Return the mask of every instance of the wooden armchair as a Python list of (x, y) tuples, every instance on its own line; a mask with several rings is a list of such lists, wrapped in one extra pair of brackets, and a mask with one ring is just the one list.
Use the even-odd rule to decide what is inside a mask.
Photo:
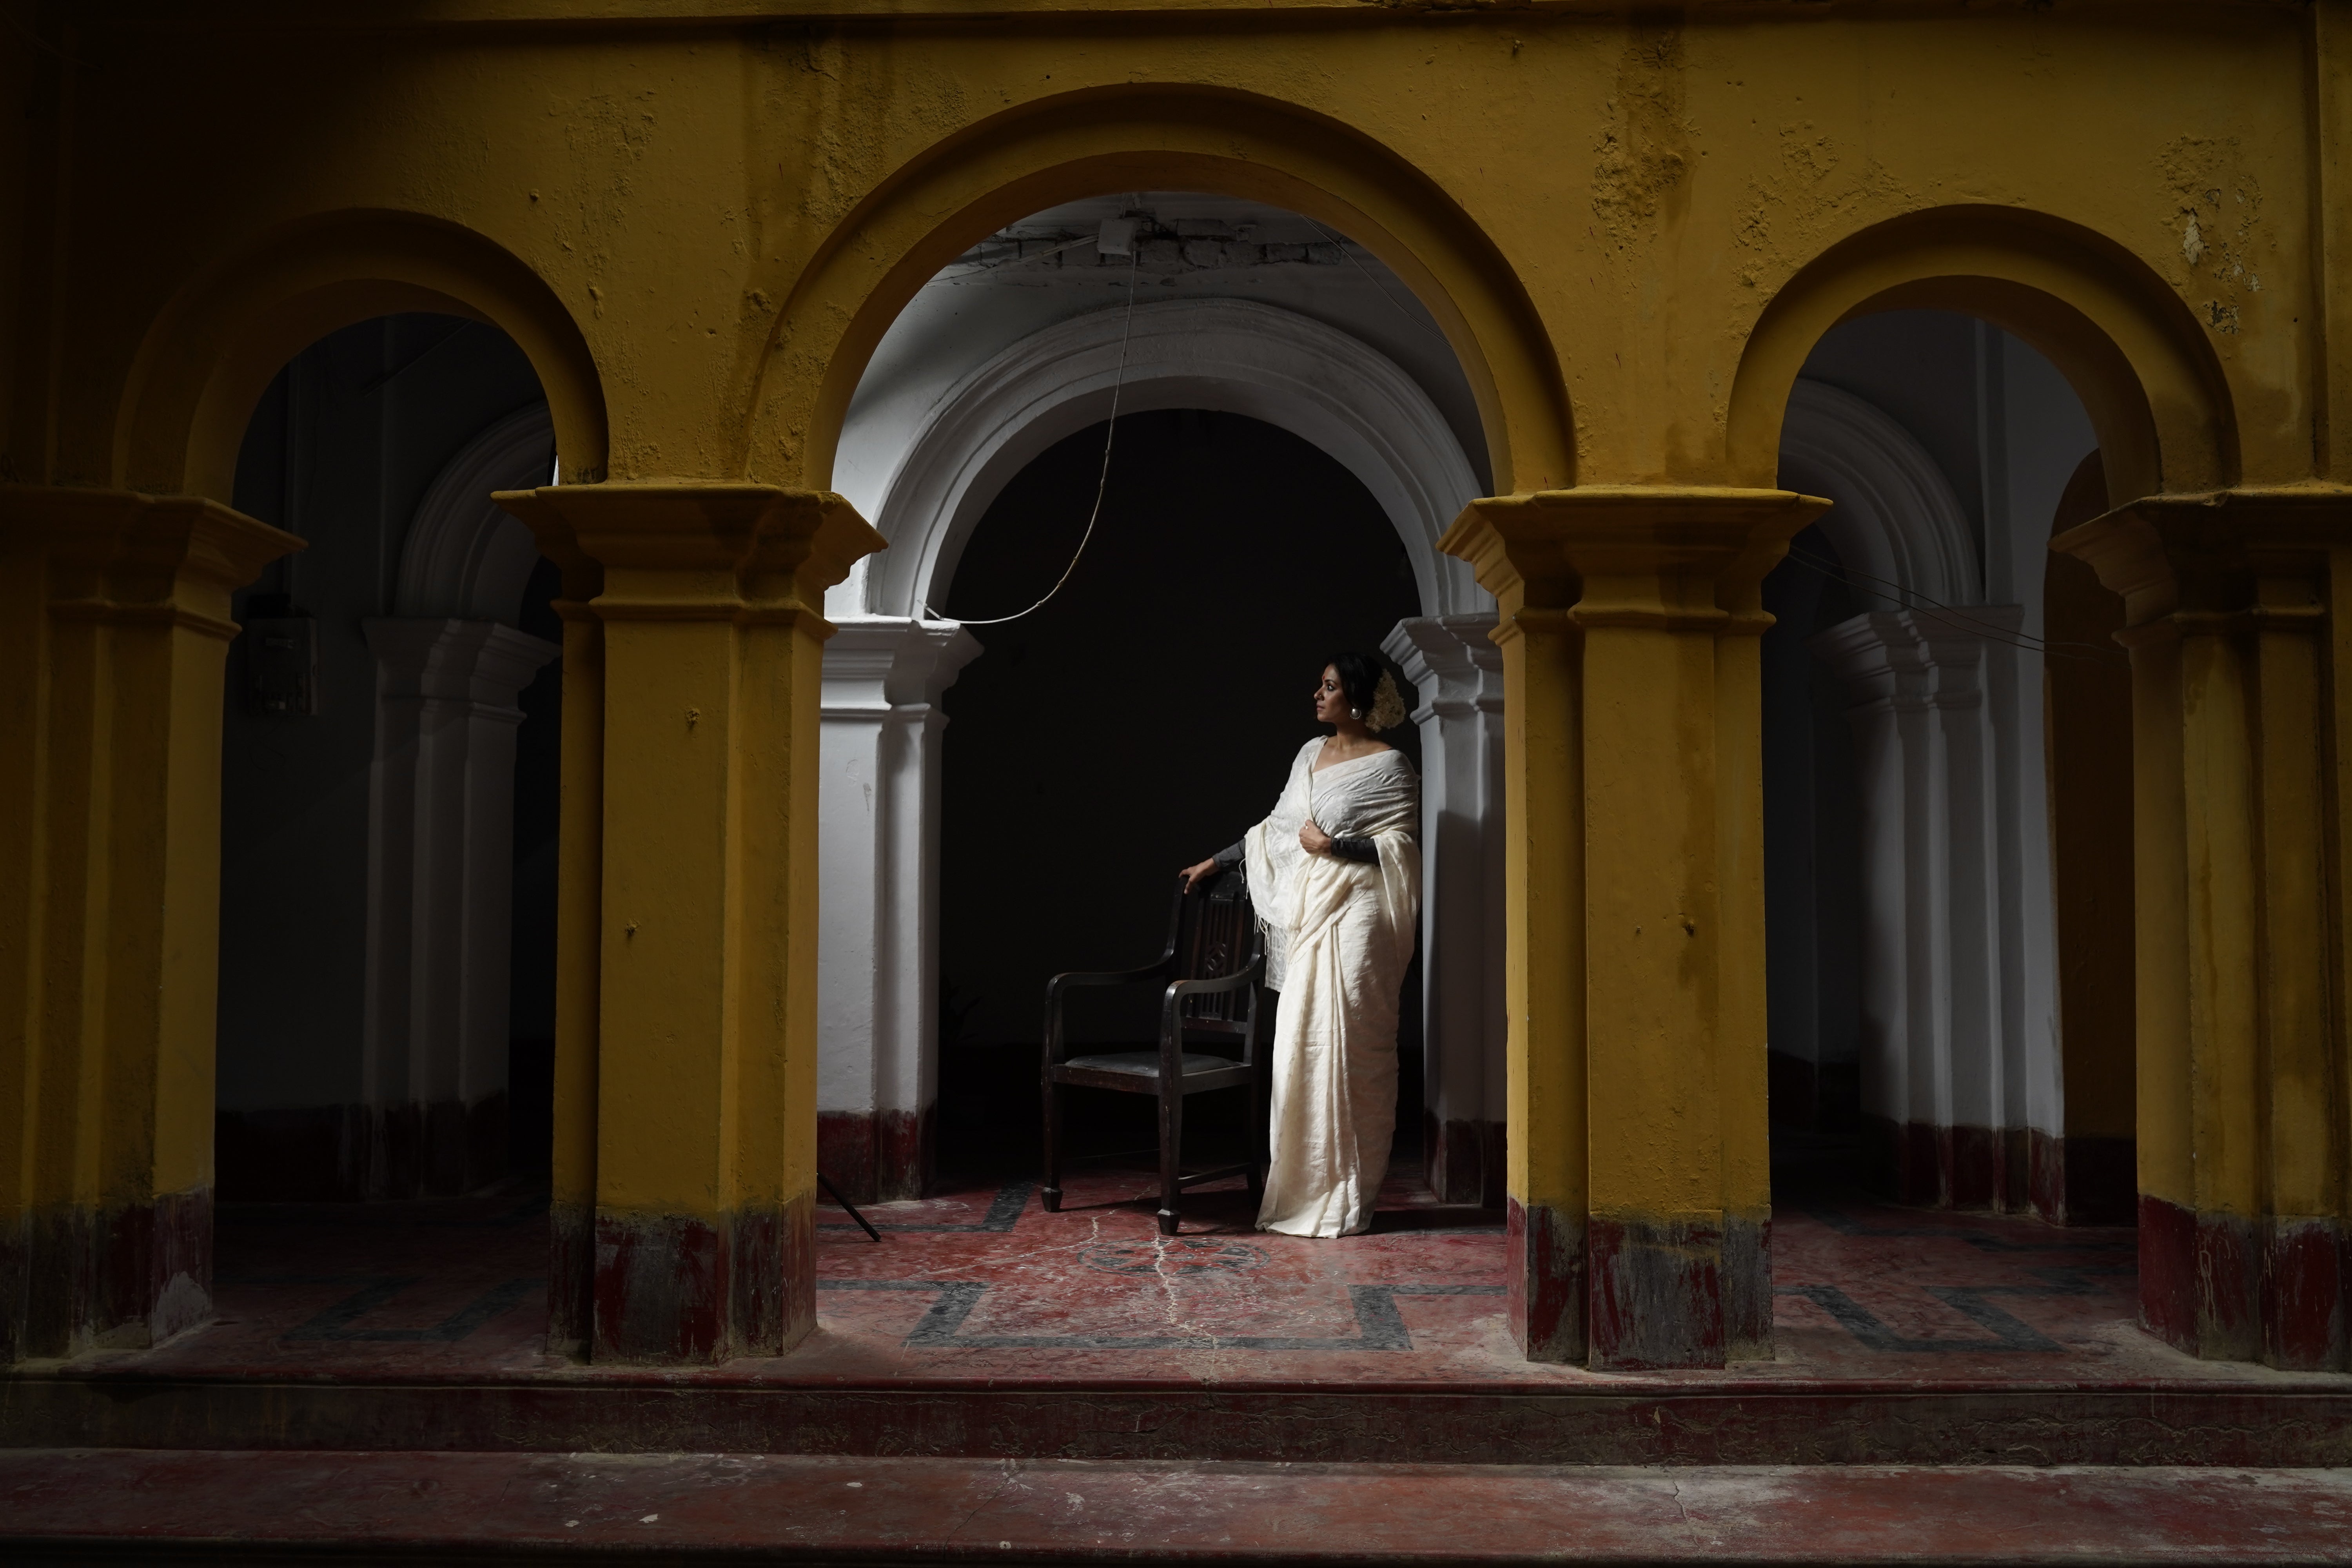
[[(1178, 883), (1165, 951), (1154, 964), (1127, 971), (1059, 973), (1049, 982), (1042, 1066), (1045, 1169), (1043, 1205), (1051, 1213), (1060, 1205), (1060, 1136), (1064, 1089), (1073, 1085), (1158, 1096), (1160, 1194), (1158, 1222), (1161, 1235), (1177, 1235), (1181, 1189), (1239, 1173), (1246, 1176), (1253, 1198), (1262, 1194), (1266, 1058), (1260, 994), (1265, 968), (1263, 946), (1242, 872), (1234, 868), (1187, 894)], [(1063, 1000), (1072, 988), (1149, 984), (1164, 984), (1157, 1047), (1066, 1056)], [(1227, 1088), (1248, 1089), (1251, 1156), (1242, 1163), (1184, 1174), (1181, 1170), (1183, 1101), (1190, 1095)], [(1213, 1041), (1238, 1041), (1237, 1058), (1186, 1048)]]

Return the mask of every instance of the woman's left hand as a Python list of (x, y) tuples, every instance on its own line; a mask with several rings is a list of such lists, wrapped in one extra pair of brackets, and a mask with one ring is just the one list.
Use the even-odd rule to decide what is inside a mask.
[(1335, 840), (1311, 819), (1302, 824), (1299, 833), (1299, 843), (1307, 852), (1313, 855), (1324, 855), (1330, 852)]

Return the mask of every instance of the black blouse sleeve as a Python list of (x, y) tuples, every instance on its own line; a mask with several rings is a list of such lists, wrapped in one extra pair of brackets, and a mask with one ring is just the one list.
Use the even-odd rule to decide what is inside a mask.
[[(1336, 858), (1376, 866), (1381, 863), (1376, 842), (1370, 837), (1339, 837), (1333, 838), (1330, 853)], [(1221, 870), (1229, 869), (1242, 863), (1245, 855), (1245, 842), (1238, 841), (1213, 856), (1213, 862)]]

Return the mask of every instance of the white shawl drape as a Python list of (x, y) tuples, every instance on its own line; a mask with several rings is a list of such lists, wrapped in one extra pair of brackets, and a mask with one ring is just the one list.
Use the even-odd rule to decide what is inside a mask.
[[(1367, 1229), (1388, 1163), (1395, 1114), (1399, 992), (1414, 947), (1420, 877), (1418, 776), (1402, 754), (1391, 749), (1314, 771), (1322, 739), (1301, 748), (1275, 811), (1244, 839), (1250, 891), (1267, 940), (1268, 984), (1280, 992), (1272, 1047), (1271, 1163), (1257, 1226), (1293, 1235), (1333, 1237)], [(1379, 851), (1378, 866), (1304, 851), (1298, 829), (1310, 817), (1333, 837), (1370, 837)]]

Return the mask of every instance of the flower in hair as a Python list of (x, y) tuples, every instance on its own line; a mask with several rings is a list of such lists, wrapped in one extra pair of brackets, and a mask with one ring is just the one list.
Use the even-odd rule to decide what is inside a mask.
[(1370, 710), (1361, 720), (1369, 730), (1377, 732), (1392, 729), (1404, 722), (1408, 715), (1400, 689), (1391, 673), (1384, 670), (1376, 687)]

